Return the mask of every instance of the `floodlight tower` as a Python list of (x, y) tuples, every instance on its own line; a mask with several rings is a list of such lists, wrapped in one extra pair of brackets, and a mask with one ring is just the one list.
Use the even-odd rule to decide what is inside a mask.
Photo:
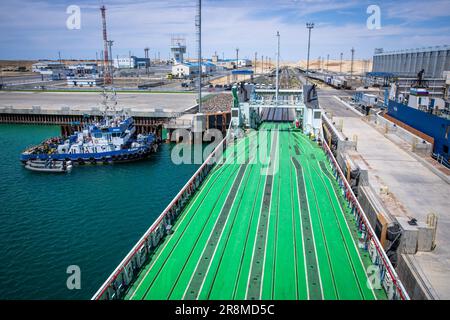
[(308, 39), (308, 44), (307, 61), (306, 79), (307, 83), (308, 81), (309, 71), (309, 67), (310, 51), (310, 47), (311, 31), (314, 27), (314, 23), (308, 22), (307, 24), (306, 22), (306, 27), (307, 27), (309, 32)]
[(354, 66), (354, 56), (355, 50), (352, 46), (351, 53), (351, 67), (350, 74), (351, 78), (353, 78)]
[(198, 105), (199, 109), (198, 112), (201, 113), (202, 111), (202, 53), (201, 32), (201, 0), (198, 0), (197, 6), (197, 10), (196, 23), (195, 21), (196, 28), (198, 47)]
[(276, 35), (277, 37), (277, 57), (276, 76), (276, 89), (275, 98), (276, 104), (278, 104), (279, 88), (279, 67), (280, 49), (280, 34), (278, 30)]
[(148, 76), (150, 63), (149, 54), (149, 48), (147, 47), (145, 48), (144, 49), (145, 56), (146, 62), (146, 73)]

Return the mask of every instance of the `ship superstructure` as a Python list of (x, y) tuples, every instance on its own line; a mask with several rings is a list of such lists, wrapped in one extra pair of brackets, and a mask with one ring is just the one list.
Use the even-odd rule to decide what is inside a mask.
[(117, 104), (114, 91), (112, 95), (105, 91), (103, 94), (103, 116), (101, 120), (97, 122), (89, 122), (84, 124), (81, 131), (77, 131), (67, 137), (57, 137), (48, 139), (40, 144), (32, 147), (28, 149), (21, 154), (21, 161), (24, 163), (35, 160), (60, 160), (71, 161), (78, 164), (90, 163), (94, 164), (99, 162), (104, 163), (130, 161), (142, 159), (148, 157), (152, 152), (156, 152), (158, 145), (157, 137), (153, 134), (136, 134), (136, 129), (133, 118), (129, 116), (121, 110), (116, 109)]

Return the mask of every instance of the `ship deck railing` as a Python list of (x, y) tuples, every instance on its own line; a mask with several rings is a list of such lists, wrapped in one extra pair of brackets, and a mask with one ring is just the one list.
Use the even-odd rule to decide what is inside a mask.
[[(225, 150), (229, 138), (228, 133), (172, 201), (123, 260), (97, 292), (91, 299), (96, 300), (120, 299), (124, 297), (146, 263), (152, 255), (165, 235), (170, 233), (172, 224), (183, 209), (188, 200), (200, 186), (214, 165), (211, 160)], [(360, 237), (359, 241), (369, 253), (372, 262), (376, 269), (378, 277), (388, 299), (408, 300), (409, 297), (375, 233), (363, 209), (359, 203), (337, 162), (330, 148), (326, 142), (322, 140), (322, 147), (332, 166), (334, 177), (337, 181), (348, 206), (355, 218)]]
[(334, 175), (340, 186), (351, 210), (357, 221), (359, 230), (362, 234), (362, 238), (365, 248), (370, 252), (372, 262), (379, 268), (378, 272), (382, 286), (386, 292), (389, 299), (394, 300), (409, 300), (410, 298), (385, 252), (364, 211), (346, 178), (337, 161), (326, 141), (322, 140), (322, 146), (325, 153), (329, 159), (334, 171)]
[(209, 155), (203, 163), (174, 198), (131, 250), (109, 277), (99, 289), (92, 298), (92, 300), (108, 300), (121, 299), (126, 293), (128, 288), (137, 277), (141, 269), (166, 235), (170, 234), (172, 225), (177, 217), (182, 211), (185, 205), (206, 178), (209, 172), (215, 164), (215, 159), (219, 159), (221, 154), (225, 151), (231, 130), (229, 130), (224, 138)]

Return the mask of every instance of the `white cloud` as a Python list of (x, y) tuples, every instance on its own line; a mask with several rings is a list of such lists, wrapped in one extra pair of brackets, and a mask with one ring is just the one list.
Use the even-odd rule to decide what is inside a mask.
[(438, 0), (416, 1), (410, 1), (401, 1), (391, 2), (383, 6), (388, 17), (398, 19), (410, 23), (414, 23), (433, 20), (433, 19), (443, 17), (450, 17), (450, 1), (446, 0)]
[[(305, 0), (278, 0), (275, 5), (272, 1), (230, 0), (226, 1), (205, 1), (203, 7), (203, 53), (208, 57), (215, 51), (234, 57), (236, 47), (240, 47), (240, 56), (253, 58), (255, 51), (274, 58), (276, 49), (276, 30), (281, 32), (282, 58), (292, 60), (304, 59), (306, 55), (307, 33), (305, 22), (321, 12), (336, 12), (340, 10), (351, 12), (352, 8), (358, 5), (359, 1)], [(80, 2), (82, 13), (82, 23), (81, 30), (70, 31), (65, 28), (66, 8), (64, 4), (55, 5), (45, 1), (18, 0), (0, 4), (0, 27), (3, 31), (0, 35), (0, 58), (38, 58), (55, 57), (60, 49), (65, 58), (92, 58), (103, 48), (100, 12), (95, 2)], [(159, 50), (162, 57), (168, 57), (171, 34), (182, 34), (186, 36), (190, 56), (196, 55), (194, 18), (196, 13), (194, 0), (181, 1), (177, 0), (135, 1), (111, 0), (105, 2), (107, 6), (107, 21), (109, 38), (115, 41), (112, 54), (127, 54), (130, 49), (135, 55), (143, 55), (143, 49), (148, 46), (151, 58)], [(352, 46), (356, 48), (357, 57), (370, 58), (375, 47), (383, 47), (391, 49), (415, 47), (450, 43), (450, 27), (412, 27), (402, 19), (398, 25), (382, 24), (382, 30), (367, 30), (364, 18), (361, 23), (341, 21), (347, 16), (335, 15), (340, 21), (323, 21), (314, 18), (316, 24), (312, 37), (312, 54), (314, 58), (328, 54), (336, 58), (341, 51), (347, 57)], [(416, 11), (429, 12), (437, 17), (450, 12), (439, 13), (435, 7), (425, 11), (421, 2), (411, 2), (412, 6), (407, 7), (397, 4), (382, 5), (382, 10), (389, 19), (405, 15), (411, 18)], [(432, 0), (447, 9), (449, 2)], [(293, 21), (286, 19), (286, 12), (298, 18)]]

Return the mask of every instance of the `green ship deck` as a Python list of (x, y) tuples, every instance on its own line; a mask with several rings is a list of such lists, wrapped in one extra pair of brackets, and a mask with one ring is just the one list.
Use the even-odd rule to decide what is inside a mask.
[[(358, 232), (351, 213), (333, 176), (332, 170), (322, 149), (299, 131), (293, 130), (290, 123), (264, 123), (258, 131), (266, 130), (272, 132), (266, 142), (271, 167), (275, 169), (273, 175), (267, 174), (267, 165), (259, 161), (233, 161), (243, 155), (235, 154), (230, 146), (224, 153), (227, 162), (215, 166), (178, 218), (173, 228), (174, 232), (166, 237), (160, 244), (127, 292), (125, 299), (353, 299), (386, 299), (384, 290), (374, 290), (369, 286), (365, 269), (370, 263), (367, 252), (357, 247)], [(244, 145), (248, 157), (253, 160), (260, 150), (259, 143), (249, 143), (259, 132), (251, 131), (235, 145)]]

